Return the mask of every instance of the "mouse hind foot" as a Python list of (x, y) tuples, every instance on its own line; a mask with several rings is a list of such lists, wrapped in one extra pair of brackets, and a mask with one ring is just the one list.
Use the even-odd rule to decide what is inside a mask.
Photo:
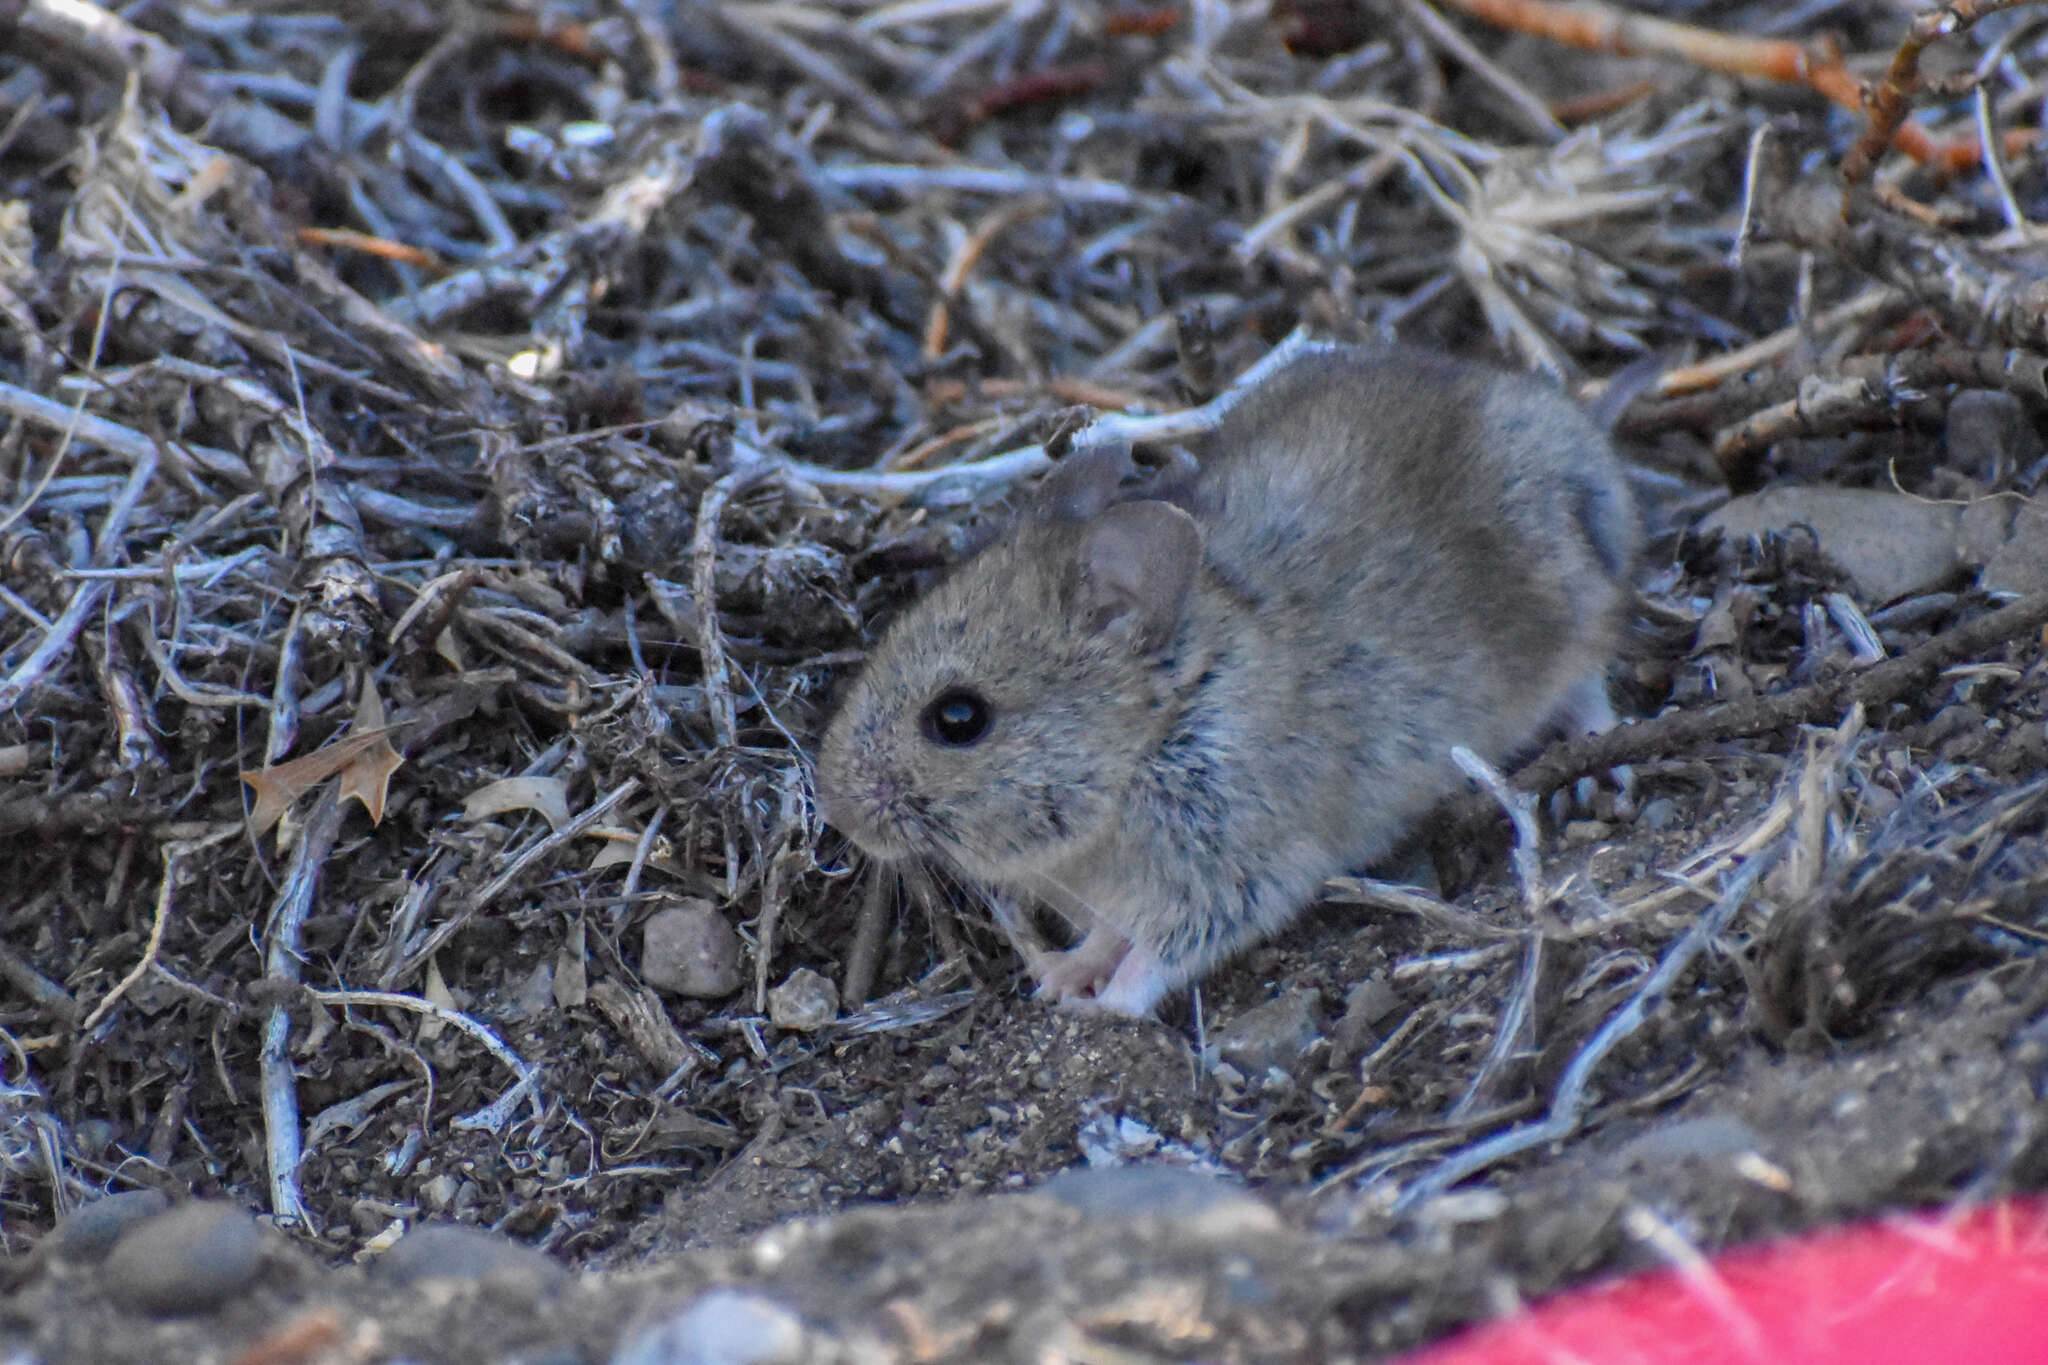
[[(1608, 692), (1606, 676), (1604, 672), (1587, 675), (1568, 692), (1557, 710), (1559, 727), (1568, 738), (1590, 737), (1606, 733), (1620, 723)], [(1593, 776), (1582, 777), (1573, 787), (1559, 790), (1552, 797), (1552, 815), (1561, 823), (1575, 802), (1578, 809), (1591, 810), (1600, 785)], [(1614, 813), (1625, 818), (1634, 812), (1636, 791), (1634, 770), (1625, 764), (1609, 769), (1607, 775), (1615, 791)]]

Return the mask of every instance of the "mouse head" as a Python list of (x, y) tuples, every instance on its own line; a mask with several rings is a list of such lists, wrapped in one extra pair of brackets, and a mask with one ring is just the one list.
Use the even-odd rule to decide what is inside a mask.
[(1200, 530), (1183, 509), (1152, 499), (1100, 505), (1091, 486), (1043, 489), (1017, 534), (966, 564), (906, 612), (878, 644), (828, 730), (819, 757), (818, 792), (825, 817), (874, 856), (935, 858), (974, 878), (998, 884), (1053, 869), (1105, 835), (1140, 763), (1157, 745), (1168, 722), (1167, 665), (1202, 553)]

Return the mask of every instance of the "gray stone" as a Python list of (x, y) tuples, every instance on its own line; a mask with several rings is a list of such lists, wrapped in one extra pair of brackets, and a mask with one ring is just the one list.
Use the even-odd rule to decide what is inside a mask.
[(1853, 578), (1862, 605), (1873, 606), (1941, 586), (1959, 573), (1956, 508), (1884, 490), (1785, 485), (1736, 498), (1702, 519), (1699, 529), (1739, 538), (1770, 532), (1788, 533), (1802, 527), (1811, 531), (1824, 554)]
[(837, 1018), (839, 1002), (837, 988), (828, 978), (808, 968), (798, 968), (781, 984), (768, 992), (768, 1009), (771, 1022), (778, 1027), (794, 1031), (809, 1031), (824, 1027)]
[(1127, 1164), (1102, 1167), (1074, 1166), (1056, 1173), (1040, 1187), (1040, 1194), (1079, 1210), (1090, 1220), (1122, 1222), (1140, 1218), (1170, 1219), (1182, 1224), (1194, 1235), (1211, 1240), (1277, 1229), (1280, 1219), (1272, 1208), (1229, 1177), (1161, 1164)]
[(222, 1201), (186, 1203), (131, 1227), (114, 1245), (102, 1269), (102, 1282), (109, 1296), (119, 1305), (130, 1310), (168, 1316), (207, 1312), (243, 1292), (255, 1277), (262, 1261), (263, 1235), (253, 1216), (239, 1207)]
[(1319, 993), (1307, 989), (1290, 991), (1245, 1012), (1219, 1030), (1212, 1039), (1207, 1060), (1212, 1066), (1219, 1061), (1232, 1064), (1247, 1077), (1258, 1081), (1272, 1070), (1286, 1072), (1319, 1035), (1318, 1016)]
[(1637, 821), (1642, 827), (1654, 831), (1661, 831), (1671, 828), (1677, 821), (1677, 804), (1672, 798), (1664, 797), (1655, 799), (1645, 804), (1637, 816)]
[(2048, 588), (2048, 511), (2035, 502), (2027, 502), (2016, 507), (2005, 538), (1985, 559), (1978, 586), (1988, 592), (2030, 595)]
[(742, 950), (739, 938), (725, 917), (708, 901), (692, 898), (652, 915), (643, 925), (640, 976), (657, 990), (690, 998), (720, 999), (739, 989), (742, 978)]
[(801, 1321), (794, 1314), (762, 1295), (722, 1288), (709, 1291), (678, 1312), (634, 1332), (611, 1358), (611, 1365), (793, 1365), (803, 1359), (805, 1334)]
[(143, 1189), (110, 1194), (78, 1208), (60, 1220), (50, 1234), (50, 1243), (56, 1254), (83, 1263), (97, 1262), (105, 1258), (120, 1237), (132, 1227), (167, 1210), (171, 1204), (168, 1197), (159, 1190)]
[(2040, 442), (2028, 423), (2024, 407), (2014, 395), (1999, 390), (1965, 390), (1951, 399), (1945, 423), (1945, 441), (1949, 465), (1986, 484), (1998, 484), (2040, 455)]
[(415, 1226), (370, 1264), (373, 1277), (389, 1282), (409, 1285), (436, 1278), (488, 1281), (525, 1300), (557, 1291), (568, 1277), (564, 1268), (547, 1255), (505, 1236), (485, 1229), (459, 1223), (428, 1223)]

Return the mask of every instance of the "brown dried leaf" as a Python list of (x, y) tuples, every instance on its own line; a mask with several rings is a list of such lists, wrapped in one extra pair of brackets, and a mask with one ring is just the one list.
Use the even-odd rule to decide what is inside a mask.
[(530, 809), (541, 815), (554, 831), (558, 831), (570, 820), (565, 781), (556, 777), (513, 777), (490, 782), (471, 793), (464, 800), (465, 819), (477, 821), (511, 810)]
[(583, 1007), (588, 998), (588, 979), (586, 959), (586, 932), (584, 920), (579, 916), (571, 924), (557, 957), (552, 986), (555, 1003), (562, 1009), (577, 1009)]
[(374, 825), (380, 824), (388, 793), (389, 779), (405, 760), (388, 741), (389, 727), (385, 726), (383, 705), (373, 683), (366, 679), (351, 732), (374, 733), (376, 740), (342, 769), (339, 794), (342, 801), (352, 797), (361, 802)]
[[(251, 831), (259, 836), (268, 831), (297, 800), (321, 782), (343, 770), (380, 745), (389, 753), (388, 735), (398, 727), (386, 726), (369, 731), (351, 734), (301, 758), (255, 770), (243, 770), (239, 776), (257, 795), (248, 818)], [(372, 817), (381, 814), (382, 793)]]
[[(421, 993), (426, 1000), (447, 1010), (458, 1011), (459, 1005), (440, 971), (437, 957), (429, 957)], [(443, 1018), (431, 1014), (421, 1015), (417, 1032), (418, 1040), (423, 1043), (431, 1041), (440, 1035), (448, 1026)]]

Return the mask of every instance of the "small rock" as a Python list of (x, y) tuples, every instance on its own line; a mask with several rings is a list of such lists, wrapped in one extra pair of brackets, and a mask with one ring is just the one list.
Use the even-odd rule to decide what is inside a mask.
[(1319, 997), (1315, 990), (1291, 990), (1244, 1013), (1219, 1030), (1212, 1041), (1207, 1060), (1212, 1066), (1219, 1061), (1231, 1063), (1249, 1078), (1261, 1078), (1274, 1069), (1286, 1073), (1319, 1035), (1317, 1012)]
[(1613, 825), (1602, 821), (1581, 819), (1569, 821), (1563, 828), (1563, 837), (1567, 843), (1576, 845), (1594, 842), (1609, 837), (1613, 831)]
[(1997, 484), (2039, 456), (2041, 444), (2030, 428), (2023, 405), (2011, 394), (1996, 390), (1967, 390), (1957, 394), (1950, 403), (1944, 427), (1948, 464), (1985, 484)]
[(1380, 1041), (1379, 1025), (1401, 1009), (1403, 1001), (1383, 974), (1375, 974), (1357, 983), (1347, 992), (1344, 1012), (1331, 1031), (1333, 1046), (1333, 1065), (1342, 1065), (1362, 1055)]
[(510, 1016), (517, 1019), (537, 1018), (545, 1014), (554, 1003), (554, 964), (543, 961), (535, 964), (532, 970), (515, 989)]
[(81, 1120), (72, 1129), (74, 1145), (80, 1154), (95, 1160), (101, 1158), (113, 1144), (118, 1134), (115, 1125), (105, 1118), (92, 1117)]
[(1985, 559), (1978, 586), (1986, 592), (2030, 595), (2048, 588), (2048, 512), (2035, 502), (2026, 502), (2015, 509), (2004, 540)]
[(437, 1278), (487, 1281), (510, 1292), (509, 1297), (529, 1299), (557, 1291), (567, 1278), (566, 1270), (546, 1254), (487, 1229), (456, 1223), (428, 1223), (414, 1226), (386, 1251), (371, 1262), (371, 1275), (393, 1284), (410, 1285)]
[(1385, 975), (1376, 973), (1355, 984), (1346, 994), (1345, 1017), (1370, 1026), (1376, 1026), (1403, 1008), (1404, 1000), (1392, 986)]
[(1636, 821), (1644, 828), (1654, 831), (1661, 831), (1671, 828), (1677, 820), (1677, 804), (1671, 797), (1653, 799), (1642, 807)]
[(1616, 1161), (1639, 1167), (1651, 1167), (1685, 1160), (1724, 1159), (1762, 1151), (1765, 1145), (1758, 1133), (1739, 1117), (1731, 1114), (1711, 1114), (1661, 1122), (1627, 1140), (1615, 1154)]
[(262, 1233), (252, 1215), (227, 1202), (205, 1201), (184, 1204), (134, 1226), (116, 1242), (103, 1267), (102, 1281), (111, 1299), (129, 1310), (167, 1316), (207, 1312), (243, 1291), (255, 1277), (262, 1259)]
[(1738, 497), (1702, 519), (1701, 528), (1735, 538), (1805, 528), (1817, 539), (1821, 551), (1854, 579), (1862, 605), (1879, 605), (1913, 593), (1937, 588), (1959, 573), (1956, 508), (1884, 490), (1785, 485)]
[(798, 968), (780, 985), (768, 992), (768, 1011), (771, 1022), (777, 1027), (794, 1031), (809, 1031), (824, 1027), (837, 1018), (839, 1002), (837, 988), (828, 978), (808, 968)]
[(732, 1289), (713, 1289), (698, 1298), (686, 1308), (632, 1334), (612, 1356), (610, 1365), (792, 1365), (803, 1359), (805, 1332), (797, 1316), (765, 1297)]
[(159, 1190), (143, 1189), (107, 1195), (75, 1210), (60, 1220), (50, 1234), (50, 1245), (56, 1254), (81, 1263), (95, 1263), (105, 1258), (120, 1237), (132, 1227), (167, 1210), (171, 1204), (168, 1197)]
[(1125, 1221), (1137, 1218), (1171, 1219), (1199, 1237), (1221, 1240), (1248, 1233), (1274, 1231), (1282, 1225), (1275, 1210), (1231, 1179), (1175, 1166), (1156, 1164), (1129, 1164), (1103, 1167), (1072, 1166), (1055, 1174), (1039, 1188), (1042, 1194), (1081, 1211), (1090, 1221)]
[(424, 1181), (420, 1187), (419, 1197), (422, 1204), (437, 1211), (447, 1211), (454, 1207), (460, 1184), (459, 1180), (452, 1173), (442, 1172)]
[(707, 900), (692, 898), (653, 914), (643, 925), (640, 973), (645, 981), (659, 990), (690, 998), (719, 999), (739, 989), (742, 977), (742, 949), (738, 937), (725, 917)]

